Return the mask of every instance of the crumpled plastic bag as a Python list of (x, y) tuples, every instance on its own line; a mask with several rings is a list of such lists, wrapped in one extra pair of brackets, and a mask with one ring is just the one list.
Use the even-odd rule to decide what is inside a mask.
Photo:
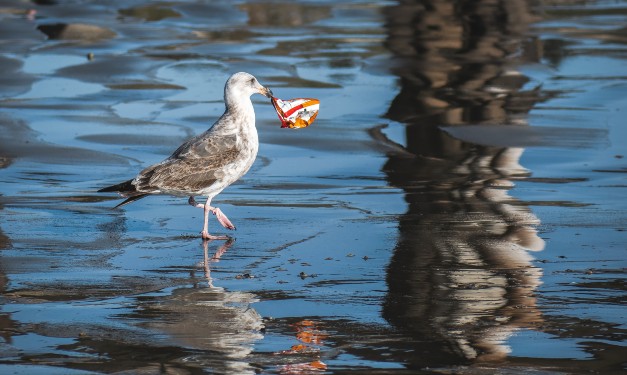
[(308, 98), (298, 98), (287, 100), (283, 100), (272, 96), (271, 101), (282, 123), (281, 128), (304, 128), (312, 124), (316, 118), (319, 111), (319, 106), (320, 102), (318, 99)]

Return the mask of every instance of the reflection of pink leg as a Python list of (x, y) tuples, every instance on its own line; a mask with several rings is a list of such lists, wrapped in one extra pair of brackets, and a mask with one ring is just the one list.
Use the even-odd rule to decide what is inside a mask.
[(236, 229), (233, 225), (219, 209), (210, 206), (211, 197), (210, 199), (209, 197), (204, 205), (199, 204), (195, 201), (194, 197), (189, 197), (188, 203), (194, 207), (203, 208), (204, 212), (204, 220), (203, 229), (201, 233), (202, 238), (206, 240), (227, 240), (231, 237), (225, 236), (214, 236), (209, 234), (208, 229), (208, 216), (210, 212), (217, 216), (218, 220), (225, 228), (230, 229)]
[(211, 240), (203, 240), (204, 258), (204, 264), (205, 276), (208, 281), (209, 286), (213, 288), (213, 281), (211, 277), (210, 262), (218, 262), (220, 258), (230, 247), (234, 241), (233, 239), (228, 239), (224, 244), (219, 247), (213, 256), (209, 259), (208, 252), (208, 246)]

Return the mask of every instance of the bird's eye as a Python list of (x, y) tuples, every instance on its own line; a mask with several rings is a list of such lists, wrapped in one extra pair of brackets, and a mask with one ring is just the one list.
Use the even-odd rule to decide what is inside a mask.
[(255, 82), (255, 78), (251, 78), (250, 81), (251, 84), (254, 84)]

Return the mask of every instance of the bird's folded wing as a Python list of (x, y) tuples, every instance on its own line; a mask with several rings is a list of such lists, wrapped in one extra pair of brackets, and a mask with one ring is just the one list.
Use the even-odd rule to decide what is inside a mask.
[(225, 159), (211, 158), (213, 159), (187, 159), (164, 166), (156, 171), (150, 179), (150, 184), (161, 188), (188, 191), (193, 191), (208, 187), (221, 178), (223, 174), (222, 169), (229, 160)]
[(141, 172), (137, 182), (138, 190), (143, 191), (167, 190), (171, 191), (192, 192), (205, 188), (222, 178), (224, 169), (236, 161), (239, 153), (235, 142), (230, 142), (227, 138), (224, 142), (196, 142), (188, 144), (184, 150), (179, 149), (172, 156), (161, 163), (148, 168)]
[(237, 146), (238, 142), (237, 135), (232, 133), (228, 134), (220, 134), (213, 128), (208, 131), (197, 136), (189, 140), (183, 144), (171, 155), (169, 159), (188, 159), (203, 158), (219, 156), (230, 151)]
[(211, 185), (217, 180), (215, 170), (197, 167), (191, 163), (185, 162), (177, 162), (158, 166), (146, 181), (146, 187), (163, 191), (171, 191), (192, 192)]

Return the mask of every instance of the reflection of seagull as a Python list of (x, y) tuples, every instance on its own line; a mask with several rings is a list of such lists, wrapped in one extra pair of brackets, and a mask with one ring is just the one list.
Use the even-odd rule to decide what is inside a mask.
[[(255, 77), (242, 71), (231, 76), (226, 83), (224, 91), (225, 112), (210, 129), (184, 143), (168, 158), (141, 171), (134, 179), (99, 190), (99, 192), (117, 192), (127, 199), (116, 207), (127, 204), (151, 194), (168, 194), (176, 196), (189, 196), (189, 202), (192, 206), (204, 209), (204, 225), (201, 234), (204, 239), (224, 239), (229, 238), (224, 236), (213, 236), (208, 233), (208, 213), (213, 213), (221, 224), (228, 229), (236, 229), (220, 209), (210, 205), (211, 199), (246, 173), (252, 165), (257, 155), (259, 143), (255, 122), (255, 115), (250, 96), (256, 92), (271, 98), (272, 91), (262, 86)], [(205, 205), (196, 203), (194, 195), (208, 196)]]

